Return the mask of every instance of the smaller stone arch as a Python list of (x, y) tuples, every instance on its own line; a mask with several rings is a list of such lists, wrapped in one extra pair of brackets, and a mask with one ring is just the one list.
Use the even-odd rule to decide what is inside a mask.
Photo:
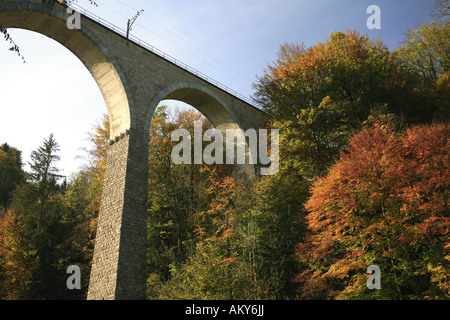
[[(185, 82), (181, 82), (169, 86), (158, 93), (151, 103), (147, 115), (145, 123), (145, 132), (149, 132), (153, 116), (156, 109), (160, 102), (164, 100), (177, 100), (188, 104), (200, 111), (211, 123), (216, 129), (222, 132), (225, 142), (227, 131), (230, 129), (242, 132), (246, 129), (236, 115), (234, 115), (231, 109), (225, 101), (217, 94), (207, 86)], [(255, 177), (255, 166), (251, 164), (247, 163), (237, 165), (234, 171), (234, 176), (245, 179), (251, 179)], [(249, 156), (248, 142), (243, 135), (242, 136), (245, 146), (240, 146), (246, 149), (246, 160)], [(238, 147), (238, 140), (235, 140), (235, 147)], [(234, 153), (235, 160), (237, 160), (237, 154)]]
[(242, 128), (238, 120), (233, 114), (225, 101), (207, 86), (194, 83), (180, 82), (169, 86), (159, 92), (151, 103), (145, 121), (145, 129), (147, 133), (150, 129), (151, 123), (155, 111), (159, 103), (164, 100), (177, 100), (188, 104), (195, 108), (199, 111), (211, 122), (214, 127), (223, 132), (227, 129), (237, 129)]

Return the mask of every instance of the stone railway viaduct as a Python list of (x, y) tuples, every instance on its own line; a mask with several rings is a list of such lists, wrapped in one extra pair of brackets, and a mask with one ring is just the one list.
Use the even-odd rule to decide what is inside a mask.
[(246, 130), (252, 128), (256, 129), (263, 126), (266, 116), (263, 112), (219, 86), (209, 82), (204, 78), (153, 52), (88, 16), (81, 14), (81, 29), (68, 29), (66, 22), (72, 14), (66, 7), (52, 0), (0, 0), (0, 27), (17, 28), (38, 32), (55, 40), (67, 48), (82, 61), (97, 82), (106, 103), (111, 127), (111, 145), (109, 150), (92, 266), (88, 296), (90, 300), (145, 299), (147, 227), (147, 208), (149, 131), (154, 111), (162, 100), (172, 99), (188, 103), (204, 114), (216, 128), (223, 132), (229, 128)]

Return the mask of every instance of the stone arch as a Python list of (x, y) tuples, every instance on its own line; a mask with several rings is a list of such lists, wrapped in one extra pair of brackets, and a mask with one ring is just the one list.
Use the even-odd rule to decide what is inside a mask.
[(72, 30), (68, 29), (66, 22), (70, 15), (62, 6), (45, 5), (41, 3), (25, 3), (21, 1), (3, 1), (0, 5), (0, 19), (2, 27), (23, 29), (36, 32), (51, 38), (68, 49), (84, 64), (95, 80), (103, 96), (109, 114), (111, 129), (111, 139), (136, 126), (136, 116), (133, 99), (129, 95), (127, 80), (115, 58), (87, 26), (82, 23), (80, 30)]
[[(242, 130), (237, 132), (243, 132), (247, 129), (233, 113), (223, 99), (207, 86), (203, 86), (195, 83), (181, 82), (171, 85), (160, 91), (152, 101), (147, 114), (145, 124), (145, 132), (149, 132), (154, 112), (161, 101), (166, 100), (176, 100), (186, 103), (201, 112), (211, 123), (215, 128), (222, 132), (225, 140), (227, 129)], [(247, 163), (237, 165), (234, 171), (235, 176), (247, 179), (255, 178), (255, 166), (251, 164)], [(243, 148), (245, 148), (245, 154), (247, 161), (249, 156), (248, 143), (243, 135), (241, 137), (244, 142)], [(235, 147), (237, 147), (237, 141), (235, 141)], [(238, 155), (235, 153), (235, 161)]]
[(239, 122), (229, 109), (226, 102), (209, 88), (198, 84), (185, 82), (180, 82), (169, 86), (159, 92), (150, 104), (145, 123), (145, 129), (147, 133), (149, 131), (153, 115), (159, 103), (164, 100), (177, 100), (188, 104), (200, 111), (212, 124), (216, 128), (224, 132), (227, 129), (238, 129), (242, 127)]

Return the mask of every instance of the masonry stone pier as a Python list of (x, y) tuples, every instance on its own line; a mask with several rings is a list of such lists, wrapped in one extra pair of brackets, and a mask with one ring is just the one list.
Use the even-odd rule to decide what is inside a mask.
[(67, 48), (82, 61), (98, 84), (106, 104), (110, 121), (111, 139), (103, 191), (89, 287), (88, 298), (93, 300), (110, 299), (145, 299), (146, 267), (148, 155), (149, 131), (154, 111), (162, 100), (172, 99), (185, 102), (200, 110), (221, 132), (231, 127), (245, 130), (263, 127), (266, 115), (264, 113), (222, 87), (211, 83), (191, 70), (185, 68), (118, 32), (90, 15), (81, 14), (81, 29), (68, 29), (66, 22), (71, 15), (66, 7), (53, 0), (1, 0), (0, 5), (0, 26), (8, 28), (20, 28), (40, 33), (53, 39)]

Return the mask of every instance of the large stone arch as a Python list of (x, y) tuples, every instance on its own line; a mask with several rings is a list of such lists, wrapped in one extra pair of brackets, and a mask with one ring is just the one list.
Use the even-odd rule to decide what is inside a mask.
[(24, 1), (1, 1), (0, 6), (0, 23), (2, 27), (23, 29), (36, 32), (46, 36), (56, 41), (71, 51), (87, 68), (97, 83), (102, 94), (107, 108), (111, 126), (111, 137), (116, 137), (135, 125), (136, 121), (133, 100), (128, 94), (126, 78), (115, 58), (103, 44), (101, 40), (92, 33), (86, 24), (81, 25), (81, 30), (68, 30), (66, 22), (70, 15), (59, 6), (44, 6), (38, 3), (24, 3)]

